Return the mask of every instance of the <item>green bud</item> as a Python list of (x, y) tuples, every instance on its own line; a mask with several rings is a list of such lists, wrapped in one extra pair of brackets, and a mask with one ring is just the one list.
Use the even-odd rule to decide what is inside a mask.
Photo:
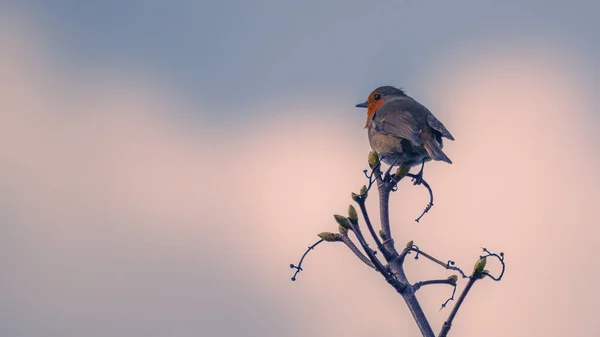
[(414, 241), (412, 240), (408, 242), (407, 241), (406, 247), (407, 249), (412, 247), (414, 243)]
[(351, 205), (349, 205), (348, 210), (348, 217), (352, 223), (357, 223), (358, 219), (358, 217), (355, 207)]
[(386, 232), (384, 230), (380, 230), (379, 233), (379, 237), (380, 235), (381, 239), (385, 241), (388, 238)]
[(356, 202), (360, 202), (361, 198), (361, 195), (357, 195), (356, 193), (352, 192), (351, 195), (352, 199)]
[(394, 178), (396, 182), (398, 182), (408, 174), (410, 170), (410, 166), (400, 165), (396, 171)]
[(485, 267), (487, 260), (486, 262), (486, 257), (481, 257), (476, 263), (474, 267), (474, 272), (478, 273), (482, 273)]
[(352, 227), (350, 223), (347, 218), (341, 215), (335, 214), (334, 213), (334, 217), (337, 223), (341, 226), (348, 229), (351, 229)]
[(456, 275), (451, 275), (448, 277), (448, 281), (449, 279), (452, 283), (453, 284), (455, 285), (456, 284), (458, 280), (458, 276)]
[(338, 229), (339, 233), (343, 235), (347, 234), (348, 231), (350, 231), (346, 228), (340, 225), (339, 224)]
[(330, 242), (334, 242), (342, 240), (340, 234), (328, 232), (321, 232), (323, 233), (319, 233), (318, 236), (325, 241)]
[(379, 158), (376, 152), (372, 151), (369, 153), (368, 162), (370, 167), (373, 168), (378, 164), (379, 160)]
[(367, 194), (367, 189), (366, 185), (363, 185), (360, 191), (360, 194), (364, 196), (368, 195)]
[(483, 279), (484, 278), (486, 273), (490, 273), (489, 272), (488, 270), (484, 270), (480, 273), (482, 274), (479, 274), (478, 278), (481, 279)]

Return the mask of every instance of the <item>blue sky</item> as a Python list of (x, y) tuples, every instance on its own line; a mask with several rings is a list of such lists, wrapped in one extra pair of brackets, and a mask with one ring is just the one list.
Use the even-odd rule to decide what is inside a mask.
[(58, 50), (71, 62), (94, 67), (104, 64), (114, 64), (129, 70), (136, 69), (174, 87), (176, 92), (210, 112), (210, 118), (233, 120), (264, 119), (272, 108), (296, 107), (307, 111), (315, 104), (338, 106), (346, 101), (348, 108), (368, 91), (381, 84), (401, 85), (418, 97), (427, 95), (428, 83), (423, 82), (422, 72), (459, 52), (474, 53), (499, 45), (526, 44), (540, 44), (568, 49), (591, 60), (599, 59), (600, 50), (595, 34), (600, 28), (600, 24), (595, 18), (599, 5), (593, 2), (497, 1), (462, 1), (444, 2), (398, 1), (172, 1), (112, 1), (47, 1), (28, 6), (26, 10), (36, 13), (59, 46)]

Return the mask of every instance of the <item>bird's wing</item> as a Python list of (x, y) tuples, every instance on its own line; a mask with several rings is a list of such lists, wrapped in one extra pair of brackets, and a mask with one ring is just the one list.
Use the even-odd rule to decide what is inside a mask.
[(435, 130), (441, 133), (442, 136), (447, 138), (451, 140), (454, 140), (454, 138), (451, 134), (446, 128), (432, 113), (428, 111), (427, 120), (428, 125)]
[(404, 99), (398, 99), (387, 102), (380, 107), (374, 115), (372, 122), (375, 130), (381, 133), (409, 140), (416, 145), (422, 145), (423, 141), (419, 138), (421, 131), (421, 124), (415, 116), (413, 109), (421, 104), (413, 105), (414, 100)]

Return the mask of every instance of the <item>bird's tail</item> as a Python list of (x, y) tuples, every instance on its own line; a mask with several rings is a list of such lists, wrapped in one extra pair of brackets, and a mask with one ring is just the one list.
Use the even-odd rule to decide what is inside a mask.
[(435, 160), (447, 162), (447, 163), (452, 164), (452, 161), (447, 157), (438, 143), (433, 139), (429, 139), (424, 142), (424, 147), (428, 153), (431, 158)]

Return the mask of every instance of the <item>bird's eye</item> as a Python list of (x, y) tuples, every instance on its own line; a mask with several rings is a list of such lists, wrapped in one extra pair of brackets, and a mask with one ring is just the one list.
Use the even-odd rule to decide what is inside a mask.
[(374, 96), (374, 100), (378, 100), (381, 99), (381, 95), (379, 94), (375, 94)]

